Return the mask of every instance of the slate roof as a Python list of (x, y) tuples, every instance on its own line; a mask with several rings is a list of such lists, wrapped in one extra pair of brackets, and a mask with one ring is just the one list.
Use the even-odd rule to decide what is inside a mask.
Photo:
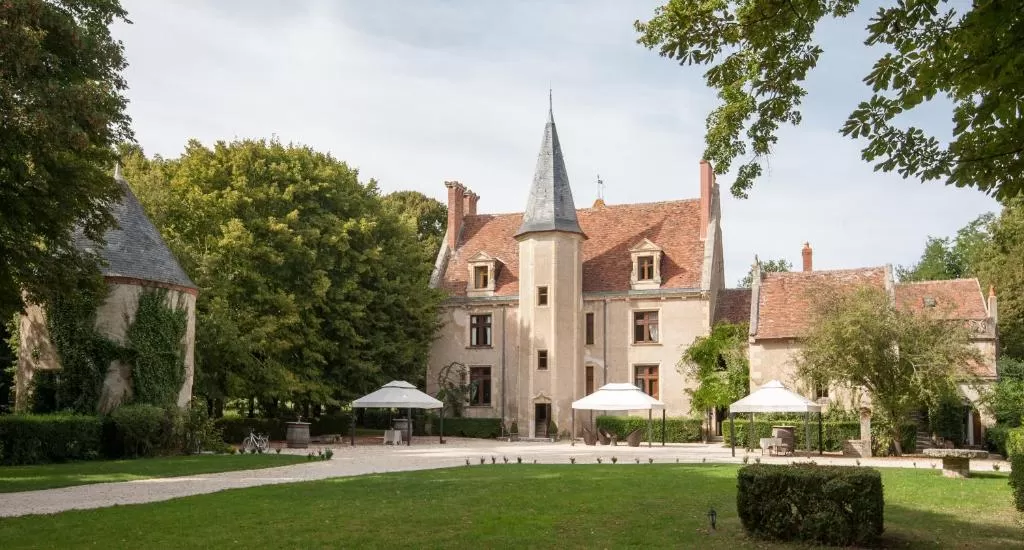
[(736, 324), (743, 323), (749, 323), (750, 319), (750, 315), (752, 292), (751, 288), (736, 288), (734, 289), (723, 289), (719, 291), (717, 299), (713, 324), (724, 322)]
[[(705, 244), (699, 239), (699, 199), (662, 202), (604, 206), (576, 210), (575, 215), (582, 230), (589, 238), (582, 243), (583, 261), (583, 292), (629, 291), (632, 265), (630, 249), (645, 238), (662, 248), (661, 276), (663, 289), (695, 289), (700, 288)], [(468, 276), (467, 260), (482, 251), (497, 259), (500, 264), (495, 283), (495, 296), (518, 296), (518, 243), (514, 237), (523, 220), (523, 214), (506, 214), (465, 216), (457, 247), (448, 258), (441, 286), (455, 296), (465, 296)]]
[(552, 113), (550, 109), (538, 157), (534, 177), (529, 193), (526, 209), (523, 215), (521, 225), (515, 235), (517, 236), (532, 232), (556, 230), (583, 234), (579, 224), (566, 169)]
[(917, 311), (931, 310), (941, 317), (947, 319), (970, 320), (982, 320), (988, 318), (988, 309), (977, 278), (948, 280), (915, 282), (897, 284), (895, 288), (896, 306)]
[(766, 273), (761, 283), (758, 304), (758, 320), (755, 335), (756, 339), (779, 338), (793, 338), (803, 336), (810, 324), (815, 293), (822, 288), (853, 288), (863, 285), (870, 285), (885, 289), (886, 271), (885, 267), (873, 267), (853, 269), (802, 272)]
[[(104, 234), (105, 246), (100, 253), (106, 264), (100, 267), (104, 276), (129, 278), (160, 283), (193, 289), (198, 288), (181, 267), (155, 227), (146, 215), (138, 200), (118, 171), (114, 176), (124, 193), (121, 200), (113, 204), (111, 210), (117, 225)], [(84, 237), (83, 233), (77, 233), (74, 237), (75, 246), (81, 250), (93, 251), (96, 243)]]

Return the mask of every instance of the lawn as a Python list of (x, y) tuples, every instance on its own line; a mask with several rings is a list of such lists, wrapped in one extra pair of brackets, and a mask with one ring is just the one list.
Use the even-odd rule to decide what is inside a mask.
[[(735, 509), (736, 466), (688, 465), (537, 465), (502, 464), (344, 478), (227, 491), (157, 503), (0, 520), (0, 537), (4, 548), (208, 548), (212, 547), (379, 548), (788, 548), (749, 540), (743, 533)], [(886, 546), (901, 548), (1021, 548), (1024, 532), (1016, 524), (1006, 475), (990, 474), (966, 480), (943, 479), (937, 471), (882, 469), (886, 495)], [(705, 513), (713, 506), (718, 513), (718, 530), (710, 532)]]
[(267, 454), (251, 455), (205, 455), (110, 461), (92, 461), (42, 465), (0, 467), (0, 493), (37, 490), (98, 483), (127, 481), (151, 478), (159, 478), (283, 466), (306, 461), (306, 456)]

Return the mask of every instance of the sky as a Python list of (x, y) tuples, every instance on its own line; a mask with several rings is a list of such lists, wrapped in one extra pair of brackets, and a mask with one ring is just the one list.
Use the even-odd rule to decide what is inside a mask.
[[(603, 179), (605, 202), (614, 204), (686, 199), (699, 197), (699, 163), (704, 147), (705, 116), (717, 104), (698, 67), (684, 67), (637, 44), (633, 21), (652, 18), (658, 0), (387, 1), (121, 0), (133, 24), (115, 23), (114, 34), (126, 47), (129, 108), (136, 139), (148, 155), (179, 156), (190, 138), (210, 146), (218, 140), (272, 138), (328, 152), (358, 169), (362, 180), (375, 179), (383, 192), (412, 189), (446, 202), (445, 180), (458, 180), (480, 196), (480, 213), (520, 212), (525, 206), (552, 90), (555, 118), (577, 208), (592, 206)], [(803, 242), (812, 243), (815, 270), (915, 263), (928, 236), (948, 236), (980, 214), (999, 209), (998, 203), (980, 192), (877, 173), (859, 157), (862, 144), (838, 133), (849, 112), (871, 92), (861, 81), (879, 54), (864, 47), (865, 23), (876, 7), (870, 0), (849, 18), (823, 24), (817, 33), (825, 53), (808, 79), (801, 126), (783, 128), (767, 169), (744, 200), (730, 196), (731, 174), (719, 175), (727, 285), (736, 285), (757, 256), (763, 259), (786, 258), (799, 270)], [(908, 121), (943, 134), (950, 128), (948, 105), (929, 106)]]

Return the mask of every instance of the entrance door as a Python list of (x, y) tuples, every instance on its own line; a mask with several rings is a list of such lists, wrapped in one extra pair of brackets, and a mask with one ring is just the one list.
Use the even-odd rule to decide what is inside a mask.
[(535, 437), (548, 437), (548, 427), (551, 416), (550, 414), (551, 406), (549, 403), (537, 403), (535, 406)]
[(715, 411), (714, 435), (719, 436), (723, 436), (722, 426), (723, 428), (723, 420), (727, 417), (728, 409), (725, 407), (718, 407)]

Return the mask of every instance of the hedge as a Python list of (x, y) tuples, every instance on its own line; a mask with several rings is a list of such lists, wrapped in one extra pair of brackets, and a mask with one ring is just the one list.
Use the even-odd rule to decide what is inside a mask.
[[(452, 437), (483, 438), (498, 438), (501, 434), (501, 419), (497, 418), (446, 418), (443, 423), (444, 435)], [(427, 435), (436, 435), (439, 428), (439, 418), (432, 415), (430, 419), (431, 429)]]
[(742, 467), (738, 473), (737, 510), (744, 528), (750, 536), (773, 541), (798, 541), (839, 546), (868, 546), (877, 542), (883, 531), (884, 502), (881, 476), (877, 470), (867, 468), (806, 465), (758, 465)]
[(0, 415), (0, 464), (13, 465), (36, 464), (94, 459), (99, 456), (101, 447), (102, 421), (99, 417), (66, 414), (27, 415)]
[(1024, 512), (1024, 454), (1017, 454), (1011, 458), (1011, 469), (1009, 482), (1014, 492), (1014, 500), (1017, 510)]
[(1006, 445), (1009, 432), (1012, 428), (1005, 425), (996, 425), (986, 429), (985, 434), (985, 445), (987, 450), (1005, 457), (1008, 457)]
[[(839, 452), (843, 450), (843, 442), (847, 440), (856, 440), (860, 438), (860, 422), (822, 422), (823, 450), (831, 452)], [(913, 452), (916, 446), (916, 424), (909, 423), (904, 426), (904, 435), (902, 445), (904, 453)], [(749, 444), (749, 420), (735, 420), (736, 444), (741, 447)], [(760, 438), (772, 437), (773, 422), (763, 422), (755, 420), (756, 432), (752, 443), (756, 447)], [(799, 449), (806, 449), (806, 437), (804, 424), (800, 422), (794, 426), (795, 445)], [(818, 424), (816, 420), (812, 420), (810, 427), (811, 445), (815, 451), (818, 447)], [(725, 444), (729, 446), (731, 439), (731, 424), (727, 419), (723, 424), (723, 436)]]
[[(239, 444), (248, 436), (251, 431), (261, 434), (268, 434), (271, 440), (285, 440), (287, 433), (287, 423), (294, 420), (236, 417), (226, 417), (215, 420), (215, 425), (222, 430), (224, 441), (228, 443)], [(351, 415), (344, 413), (319, 416), (310, 420), (310, 436), (316, 436), (330, 434), (348, 435), (351, 428)]]
[(1006, 444), (1006, 457), (1013, 457), (1024, 456), (1024, 427), (1020, 427), (1007, 430)]
[[(675, 443), (688, 443), (703, 441), (701, 432), (702, 420), (688, 417), (666, 418), (665, 427), (665, 441)], [(642, 431), (642, 441), (648, 441), (647, 426), (648, 418), (638, 416), (599, 416), (596, 420), (597, 427), (618, 435), (621, 439), (639, 427)], [(653, 420), (651, 434), (654, 442), (661, 442), (662, 429), (660, 417)]]
[(137, 458), (180, 453), (184, 443), (184, 416), (178, 408), (164, 408), (153, 405), (138, 404), (120, 406), (103, 419), (103, 451), (106, 456), (112, 458)]

